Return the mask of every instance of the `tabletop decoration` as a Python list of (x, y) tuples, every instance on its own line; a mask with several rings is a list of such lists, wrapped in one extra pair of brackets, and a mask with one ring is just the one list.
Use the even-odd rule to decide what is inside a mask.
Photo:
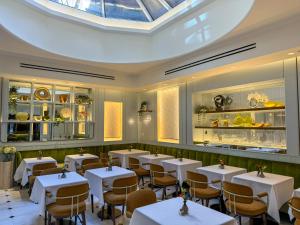
[(182, 154), (183, 156), (182, 151), (183, 150), (179, 150), (178, 154), (178, 158), (181, 163), (183, 160)]
[(190, 193), (189, 188), (190, 190), (190, 185), (185, 181), (184, 181), (181, 186), (181, 190), (182, 194), (181, 195), (183, 199), (183, 205), (180, 210), (179, 213), (183, 216), (188, 215), (188, 207), (186, 203), (188, 202), (186, 201), (190, 199)]
[(3, 162), (8, 162), (13, 160), (13, 156), (16, 152), (16, 148), (13, 146), (2, 146), (4, 147), (0, 148), (0, 152), (3, 156), (4, 160), (3, 158)]
[(62, 171), (62, 173), (61, 178), (64, 179), (67, 177), (66, 174), (67, 170), (64, 168)]
[(133, 145), (130, 145), (128, 150), (130, 151), (128, 152), (131, 152), (133, 148)]
[(40, 160), (42, 159), (43, 155), (42, 156), (42, 151), (38, 151), (38, 154), (37, 159)]
[(82, 156), (83, 156), (85, 151), (83, 151), (85, 150), (81, 147), (79, 151), (79, 155)]
[(218, 162), (219, 160), (219, 167), (220, 169), (224, 169), (225, 167), (225, 163), (223, 159), (219, 159)]
[(154, 153), (155, 157), (158, 157), (158, 150), (156, 149), (155, 148)]
[(256, 165), (257, 171), (257, 176), (263, 178), (265, 177), (264, 172), (267, 167), (267, 166), (262, 164), (258, 164)]
[(108, 160), (108, 166), (107, 170), (110, 171), (112, 171), (112, 166), (113, 162), (112, 161), (112, 157), (113, 156), (109, 155)]

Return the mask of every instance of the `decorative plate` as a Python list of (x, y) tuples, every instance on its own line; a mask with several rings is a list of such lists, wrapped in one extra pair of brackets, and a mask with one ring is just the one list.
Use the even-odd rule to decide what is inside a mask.
[(49, 90), (47, 88), (43, 87), (40, 87), (36, 89), (34, 93), (34, 96), (39, 100), (49, 100), (51, 96)]

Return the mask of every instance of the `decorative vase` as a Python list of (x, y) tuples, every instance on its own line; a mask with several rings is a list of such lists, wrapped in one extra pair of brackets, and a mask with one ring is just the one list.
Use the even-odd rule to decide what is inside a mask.
[(1, 173), (0, 180), (0, 189), (7, 189), (12, 187), (13, 167), (13, 161), (8, 161), (4, 162), (0, 162), (0, 175)]
[(68, 94), (61, 94), (60, 93), (59, 98), (60, 103), (67, 103), (69, 96)]
[(225, 167), (225, 165), (221, 164), (219, 166), (220, 169), (224, 169)]
[(16, 120), (23, 121), (27, 121), (29, 118), (29, 114), (26, 112), (17, 112), (16, 115)]
[(184, 216), (188, 214), (188, 207), (186, 203), (188, 201), (184, 200), (183, 203), (183, 205), (181, 209), (180, 210), (180, 215)]
[(257, 175), (259, 177), (264, 178), (265, 176), (262, 170), (258, 170)]

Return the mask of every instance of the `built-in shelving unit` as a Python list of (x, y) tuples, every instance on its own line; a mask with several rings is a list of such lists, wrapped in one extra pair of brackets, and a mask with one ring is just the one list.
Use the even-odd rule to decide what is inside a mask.
[(93, 137), (94, 133), (94, 123), (93, 118), (94, 110), (92, 89), (88, 88), (70, 86), (56, 85), (19, 81), (7, 80), (7, 100), (4, 99), (5, 109), (2, 115), (2, 131), (1, 136), (2, 142), (39, 141), (71, 140), (88, 139)]

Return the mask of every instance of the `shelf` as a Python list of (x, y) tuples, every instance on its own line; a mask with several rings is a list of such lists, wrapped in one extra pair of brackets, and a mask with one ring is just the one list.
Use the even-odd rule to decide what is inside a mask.
[(201, 126), (195, 126), (195, 128), (200, 129), (235, 129), (239, 130), (237, 129), (252, 130), (286, 130), (286, 128), (284, 127), (217, 127)]
[(260, 111), (269, 111), (280, 110), (284, 110), (285, 108), (285, 106), (280, 106), (278, 107), (272, 107), (256, 108), (252, 108), (236, 109), (232, 109), (220, 111), (208, 111), (202, 114), (212, 114), (229, 113), (243, 112)]

